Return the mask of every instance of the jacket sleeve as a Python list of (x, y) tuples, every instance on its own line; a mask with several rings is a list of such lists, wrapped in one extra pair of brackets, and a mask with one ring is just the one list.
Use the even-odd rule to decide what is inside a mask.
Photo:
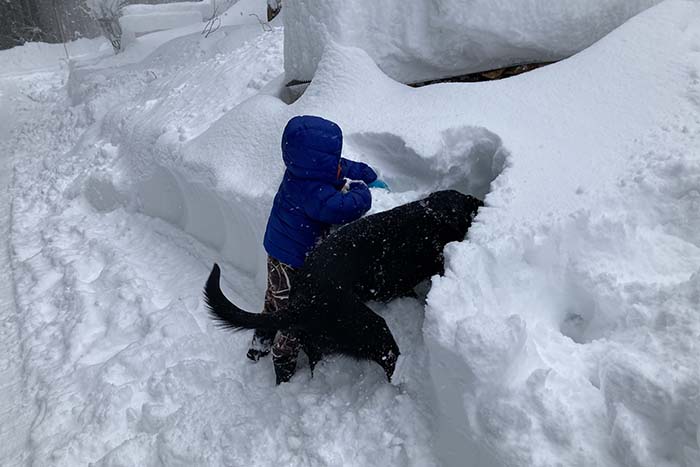
[(377, 175), (373, 169), (365, 163), (352, 161), (344, 158), (340, 158), (341, 170), (341, 178), (347, 178), (353, 180), (361, 180), (368, 184), (373, 182), (377, 179)]
[(337, 190), (330, 185), (320, 187), (317, 193), (308, 199), (304, 209), (307, 215), (313, 219), (329, 224), (344, 224), (355, 220), (359, 218), (371, 208), (371, 195), (367, 186), (361, 183), (353, 183), (350, 190), (347, 193)]

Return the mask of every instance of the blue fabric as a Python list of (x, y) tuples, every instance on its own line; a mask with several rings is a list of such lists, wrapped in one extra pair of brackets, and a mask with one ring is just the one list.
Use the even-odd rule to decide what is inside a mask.
[(377, 178), (377, 179), (367, 185), (370, 188), (377, 188), (384, 189), (388, 191), (391, 191), (388, 185), (385, 181), (382, 180)]
[[(302, 267), (306, 256), (316, 243), (328, 230), (331, 224), (343, 224), (357, 219), (371, 208), (371, 195), (366, 185), (361, 183), (353, 183), (346, 194), (341, 191), (344, 184), (343, 177), (360, 180), (371, 184), (377, 177), (373, 170), (365, 164), (341, 158), (342, 146), (342, 130), (334, 123), (319, 117), (309, 116), (296, 116), (288, 122), (282, 137), (282, 153), (286, 168), (285, 174), (275, 197), (265, 233), (264, 244), (267, 253), (274, 258), (295, 268)], [(341, 178), (337, 177), (339, 162), (341, 166)]]
[(377, 180), (377, 174), (367, 164), (360, 162), (356, 162), (341, 158), (341, 178), (347, 178), (353, 180), (360, 180), (369, 185)]

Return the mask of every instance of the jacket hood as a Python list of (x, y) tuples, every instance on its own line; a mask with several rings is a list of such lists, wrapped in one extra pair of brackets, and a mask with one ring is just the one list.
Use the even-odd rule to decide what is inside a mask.
[(339, 126), (333, 122), (316, 116), (296, 116), (287, 123), (282, 138), (282, 147), (283, 159), (288, 171), (296, 177), (333, 182), (337, 180), (337, 170), (342, 151), (342, 132)]

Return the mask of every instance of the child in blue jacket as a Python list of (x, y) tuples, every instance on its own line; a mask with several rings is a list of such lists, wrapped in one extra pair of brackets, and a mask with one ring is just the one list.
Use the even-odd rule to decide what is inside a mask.
[[(282, 137), (282, 152), (286, 171), (273, 203), (264, 238), (264, 246), (268, 254), (267, 267), (268, 271), (267, 288), (263, 313), (281, 312), (286, 306), (295, 271), (304, 264), (305, 257), (333, 224), (343, 224), (356, 220), (371, 208), (371, 196), (368, 186), (387, 187), (368, 165), (342, 158), (342, 131), (337, 124), (319, 117), (311, 116), (298, 116), (291, 119), (287, 124)], [(293, 335), (280, 332), (273, 336), (263, 330), (257, 330), (246, 357), (256, 361), (272, 351), (277, 383), (288, 381), (294, 373), (300, 345)]]

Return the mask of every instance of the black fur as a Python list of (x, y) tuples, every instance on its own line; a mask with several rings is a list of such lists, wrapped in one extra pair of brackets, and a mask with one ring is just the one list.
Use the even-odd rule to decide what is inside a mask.
[(463, 240), (479, 207), (484, 204), (479, 200), (452, 190), (432, 193), (427, 198), (359, 219), (340, 228), (315, 247), (294, 277), (287, 310), (279, 314), (259, 314), (246, 312), (230, 302), (219, 289), (220, 270), (216, 263), (205, 286), (205, 298), (212, 317), (224, 327), (235, 330), (261, 328), (291, 331), (297, 334), (313, 368), (324, 355), (339, 353), (362, 359), (372, 360), (381, 365), (390, 381), (400, 352), (391, 332), (383, 319), (363, 303), (371, 300), (386, 301), (410, 293), (417, 284), (443, 271), (443, 249), (448, 242)]

